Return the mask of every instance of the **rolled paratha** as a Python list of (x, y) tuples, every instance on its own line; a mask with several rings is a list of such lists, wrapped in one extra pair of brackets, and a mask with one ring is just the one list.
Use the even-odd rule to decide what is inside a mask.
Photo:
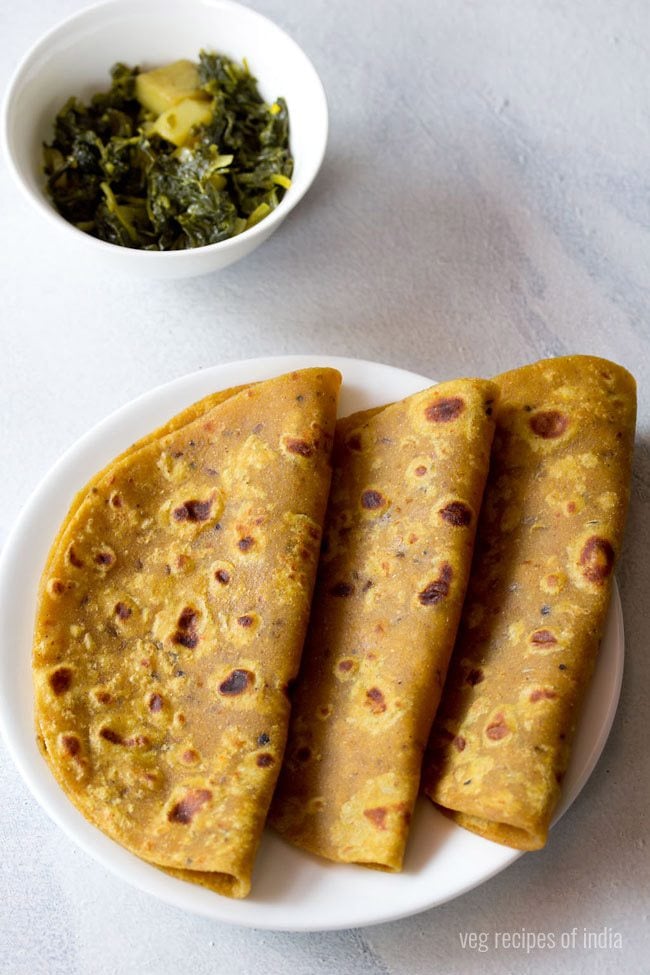
[(131, 851), (163, 869), (237, 898), (250, 890), (253, 862), (284, 751), (289, 711), (287, 688), (297, 671), (307, 623), (331, 473), (330, 461), (340, 375), (331, 369), (309, 369), (206, 398), (130, 449), (93, 479), (75, 499), (50, 554), (41, 583), (33, 653), (36, 719), (44, 755), (61, 786), (85, 817)]
[(488, 467), (497, 387), (481, 380), (460, 380), (440, 385), (385, 408), (355, 415), (338, 422), (333, 459), (334, 470), (321, 562), (303, 663), (293, 700), (290, 738), (270, 817), (271, 824), (290, 842), (327, 858), (395, 871), (401, 868), (411, 814), (417, 794), (422, 757), (447, 668), (469, 574), (476, 523)]
[(542, 361), (496, 378), (501, 391), (490, 473), (479, 526), (475, 559), (458, 641), (425, 762), (424, 791), (459, 824), (490, 839), (525, 851), (544, 846), (550, 821), (556, 807), (584, 692), (593, 669), (608, 605), (615, 561), (620, 551), (629, 492), (636, 411), (635, 381), (625, 369), (608, 361), (581, 355)]

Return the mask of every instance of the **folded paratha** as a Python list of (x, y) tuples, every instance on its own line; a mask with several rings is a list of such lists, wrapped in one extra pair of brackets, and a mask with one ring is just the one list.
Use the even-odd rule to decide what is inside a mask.
[(330, 461), (340, 375), (331, 369), (309, 369), (206, 398), (127, 451), (92, 480), (76, 498), (51, 551), (41, 583), (33, 656), (37, 729), (45, 756), (60, 785), (86, 818), (131, 851), (163, 869), (237, 898), (250, 890), (252, 866), (284, 750), (289, 712), (287, 688), (297, 670), (307, 623), (331, 472)]
[(501, 392), (490, 474), (478, 531), (477, 549), (459, 636), (426, 759), (423, 779), (426, 793), (459, 824), (490, 839), (522, 850), (542, 848), (558, 798), (583, 695), (595, 662), (610, 595), (614, 563), (620, 551), (629, 492), (636, 409), (635, 382), (628, 372), (612, 362), (582, 355), (543, 361), (496, 377)]
[(333, 460), (334, 471), (319, 575), (303, 662), (293, 702), (290, 738), (270, 817), (271, 824), (292, 843), (328, 858), (390, 870), (401, 869), (411, 813), (418, 789), (422, 757), (447, 668), (469, 574), (476, 523), (489, 462), (496, 386), (481, 380), (460, 380), (440, 385), (385, 408), (355, 415), (338, 422)]

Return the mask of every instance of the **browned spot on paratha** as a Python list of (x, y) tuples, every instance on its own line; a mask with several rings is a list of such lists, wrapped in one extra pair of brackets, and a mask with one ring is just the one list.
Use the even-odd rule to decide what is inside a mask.
[(78, 556), (75, 549), (73, 545), (70, 545), (68, 552), (68, 560), (74, 567), (79, 569), (83, 568), (85, 564), (83, 560)]
[(503, 739), (508, 736), (510, 730), (503, 714), (498, 714), (486, 727), (485, 732), (487, 737), (495, 742)]
[(285, 447), (288, 452), (307, 458), (310, 458), (314, 453), (315, 449), (314, 445), (306, 440), (290, 437), (284, 437), (283, 442)]
[(564, 414), (556, 410), (549, 410), (536, 413), (530, 418), (529, 423), (532, 430), (536, 435), (544, 439), (554, 439), (563, 435), (568, 427), (568, 417)]
[(455, 527), (466, 527), (472, 522), (472, 513), (468, 505), (461, 501), (454, 501), (445, 505), (439, 512), (442, 519), (447, 523)]
[(424, 412), (427, 420), (431, 422), (440, 423), (445, 423), (450, 422), (456, 419), (461, 415), (465, 408), (465, 403), (463, 399), (459, 397), (444, 397), (434, 401), (426, 407)]
[(177, 622), (177, 628), (172, 637), (173, 643), (189, 649), (194, 649), (198, 644), (200, 639), (197, 629), (197, 625), (200, 615), (198, 610), (191, 606), (187, 606), (182, 609)]
[(158, 713), (163, 710), (164, 704), (164, 700), (162, 696), (158, 693), (154, 693), (149, 697), (148, 706), (150, 711), (154, 713)]
[(71, 757), (75, 757), (79, 755), (81, 751), (81, 744), (79, 739), (77, 736), (69, 734), (61, 736), (61, 743), (64, 753)]
[(375, 827), (381, 830), (386, 830), (386, 819), (389, 811), (384, 807), (376, 807), (374, 808), (366, 809), (363, 811), (363, 815), (372, 822)]
[(63, 694), (69, 690), (72, 684), (73, 676), (73, 670), (69, 667), (63, 666), (58, 668), (49, 675), (49, 683), (52, 690), (57, 696)]
[(529, 700), (534, 703), (541, 700), (551, 700), (557, 697), (557, 694), (553, 689), (541, 688), (533, 691), (530, 695)]
[(615, 554), (612, 544), (608, 539), (596, 536), (591, 536), (584, 545), (580, 554), (579, 562), (583, 575), (591, 582), (597, 584), (603, 584), (612, 573), (615, 559)]
[(361, 496), (361, 506), (367, 510), (375, 510), (386, 506), (386, 500), (378, 490), (374, 489), (366, 489)]
[(173, 518), (176, 522), (189, 522), (194, 523), (207, 521), (210, 517), (213, 501), (212, 499), (201, 500), (195, 499), (188, 499), (174, 509), (172, 514)]
[(438, 577), (429, 583), (419, 594), (418, 598), (420, 603), (425, 606), (435, 605), (445, 599), (449, 595), (451, 582), (453, 575), (453, 571), (451, 567), (448, 563), (444, 563), (440, 568), (440, 573)]
[(189, 791), (185, 796), (170, 809), (167, 819), (171, 822), (184, 825), (190, 824), (196, 814), (212, 797), (212, 791), (205, 789), (194, 789)]
[(381, 690), (375, 687), (371, 687), (366, 693), (366, 703), (370, 710), (374, 714), (379, 714), (383, 713), (387, 710), (387, 706), (384, 695)]
[(243, 693), (254, 683), (254, 674), (247, 670), (243, 669), (234, 669), (230, 674), (219, 686), (219, 692), (224, 695), (229, 696), (235, 696)]
[(115, 554), (112, 551), (105, 549), (97, 552), (94, 557), (95, 564), (104, 569), (110, 568), (115, 564), (116, 558)]
[(530, 641), (533, 645), (546, 647), (557, 644), (557, 639), (554, 633), (548, 629), (540, 629), (533, 632), (530, 637)]

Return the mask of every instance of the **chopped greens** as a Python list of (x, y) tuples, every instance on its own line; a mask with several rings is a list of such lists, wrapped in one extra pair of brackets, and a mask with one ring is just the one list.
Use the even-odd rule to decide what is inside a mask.
[[(112, 83), (109, 92), (94, 94), (88, 106), (71, 97), (55, 118), (53, 142), (43, 148), (49, 195), (60, 214), (78, 228), (102, 240), (122, 246), (150, 250), (173, 250), (198, 247), (225, 240), (256, 224), (276, 207), (291, 184), (293, 161), (289, 147), (289, 121), (286, 103), (279, 97), (271, 106), (264, 102), (245, 61), (240, 65), (223, 55), (201, 51), (198, 66), (183, 61), (148, 73), (118, 63), (111, 69)], [(201, 125), (192, 121), (207, 118)]]

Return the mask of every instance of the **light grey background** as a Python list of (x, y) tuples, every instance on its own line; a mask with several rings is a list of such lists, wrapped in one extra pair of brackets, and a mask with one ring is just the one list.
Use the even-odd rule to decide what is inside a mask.
[[(548, 355), (579, 352), (610, 356), (632, 369), (640, 383), (639, 427), (627, 545), (619, 574), (627, 631), (626, 671), (620, 710), (603, 757), (582, 795), (554, 831), (546, 851), (525, 856), (499, 877), (454, 902), (405, 921), (359, 931), (305, 935), (257, 933), (193, 918), (140, 894), (111, 876), (72, 845), (36, 806), (0, 745), (0, 972), (12, 975), (112, 975), (116, 973), (265, 973), (271, 975), (470, 973), (648, 973), (648, 762), (648, 553), (650, 502), (650, 113), (648, 71), (650, 8), (646, 0), (377, 0), (349, 4), (340, 0), (255, 0), (255, 6), (285, 27), (310, 54), (325, 83), (331, 111), (331, 138), (323, 170), (311, 192), (278, 233), (248, 260), (217, 275), (185, 282), (142, 283), (108, 278), (101, 268), (71, 266), (59, 241), (17, 195), (4, 167), (0, 169), (0, 445), (0, 543), (29, 493), (62, 451), (101, 417), (152, 386), (202, 367), (236, 358), (292, 352), (324, 352), (375, 359), (441, 378), (490, 374)], [(573, 928), (620, 933), (623, 949), (471, 952), (460, 947), (462, 932), (531, 931), (560, 933)], [(76, 0), (3, 0), (0, 65), (2, 85), (25, 49), (47, 28), (82, 5)]]

